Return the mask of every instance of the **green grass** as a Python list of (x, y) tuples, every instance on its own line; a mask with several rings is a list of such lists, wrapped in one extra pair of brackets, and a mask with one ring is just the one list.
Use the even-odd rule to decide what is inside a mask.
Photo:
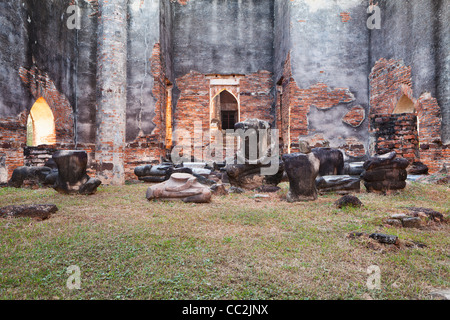
[[(437, 288), (450, 288), (450, 244), (448, 224), (421, 229), (398, 229), (383, 225), (382, 220), (393, 213), (402, 213), (407, 206), (427, 207), (444, 213), (448, 219), (450, 204), (449, 187), (412, 184), (400, 194), (389, 196), (362, 193), (358, 196), (365, 205), (362, 209), (338, 209), (332, 204), (340, 197), (334, 194), (322, 196), (315, 202), (290, 204), (284, 200), (288, 186), (284, 183), (281, 191), (267, 199), (252, 199), (253, 193), (214, 198), (211, 204), (187, 204), (180, 202), (148, 202), (145, 198), (146, 184), (130, 184), (122, 187), (100, 187), (97, 193), (91, 196), (64, 196), (50, 189), (31, 190), (6, 188), (0, 189), (0, 206), (15, 204), (54, 203), (60, 210), (48, 220), (41, 221), (25, 218), (0, 220), (0, 299), (361, 299), (429, 299), (429, 293)], [(346, 236), (351, 231), (388, 233), (397, 235), (403, 240), (416, 241), (428, 245), (423, 249), (403, 247), (399, 249), (381, 246), (374, 248), (362, 239), (349, 240)], [(365, 284), (368, 278), (367, 267), (377, 264), (381, 270), (381, 290), (369, 290)], [(81, 272), (81, 290), (70, 290), (65, 286), (69, 275), (65, 272), (70, 265), (77, 265)]]

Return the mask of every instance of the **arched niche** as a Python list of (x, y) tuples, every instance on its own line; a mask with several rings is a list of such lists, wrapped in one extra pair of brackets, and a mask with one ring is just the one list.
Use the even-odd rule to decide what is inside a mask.
[(52, 145), (56, 144), (56, 138), (55, 123), (54, 116), (52, 111), (47, 103), (44, 98), (40, 97), (34, 104), (31, 109), (27, 121), (27, 145), (30, 146), (48, 145)]
[(402, 95), (402, 96), (399, 100), (393, 112), (393, 114), (413, 113), (415, 112), (415, 108), (414, 103), (410, 98), (405, 95)]

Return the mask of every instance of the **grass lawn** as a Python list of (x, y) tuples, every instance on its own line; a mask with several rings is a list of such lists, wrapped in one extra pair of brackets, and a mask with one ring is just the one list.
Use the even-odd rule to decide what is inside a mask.
[[(253, 193), (215, 197), (211, 204), (187, 204), (180, 202), (147, 202), (145, 195), (148, 184), (132, 184), (122, 187), (101, 187), (94, 196), (63, 196), (50, 189), (31, 190), (6, 188), (0, 189), (0, 207), (14, 204), (55, 203), (60, 210), (48, 220), (36, 221), (28, 218), (0, 219), (0, 299), (296, 299), (430, 299), (429, 292), (450, 287), (450, 223), (419, 229), (404, 229), (384, 226), (381, 220), (393, 213), (405, 213), (404, 207), (413, 206), (430, 208), (442, 213), (448, 218), (450, 211), (449, 187), (412, 183), (399, 195), (385, 196), (363, 193), (358, 196), (365, 205), (362, 209), (336, 209), (333, 204), (340, 196), (333, 194), (321, 197), (315, 202), (289, 204), (284, 199), (289, 185), (284, 183), (280, 192), (267, 198), (255, 199)], [(409, 247), (373, 246), (364, 239), (348, 239), (347, 234), (352, 231), (389, 233), (400, 238), (427, 244), (426, 248)], [(81, 273), (81, 290), (70, 290), (65, 286), (69, 276), (66, 272), (70, 265), (79, 266)], [(372, 265), (380, 266), (381, 274), (381, 290), (369, 290), (366, 284), (369, 277), (367, 270)]]

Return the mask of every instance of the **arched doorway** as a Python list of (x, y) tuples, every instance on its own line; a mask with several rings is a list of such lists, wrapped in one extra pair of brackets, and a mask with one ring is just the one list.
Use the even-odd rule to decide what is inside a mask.
[(224, 90), (214, 97), (212, 102), (211, 127), (219, 130), (226, 131), (224, 130), (234, 129), (234, 125), (239, 121), (239, 105), (237, 100), (233, 94), (226, 90)]
[(56, 144), (56, 136), (54, 116), (49, 106), (44, 98), (40, 97), (31, 108), (30, 113), (27, 120), (27, 146), (52, 145)]

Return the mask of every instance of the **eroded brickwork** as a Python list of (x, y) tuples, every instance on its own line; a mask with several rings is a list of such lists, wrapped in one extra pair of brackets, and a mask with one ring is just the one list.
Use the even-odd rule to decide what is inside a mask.
[(135, 180), (134, 169), (138, 166), (142, 165), (159, 163), (168, 156), (165, 143), (166, 141), (166, 115), (168, 96), (168, 81), (164, 72), (165, 68), (165, 62), (162, 55), (160, 43), (156, 43), (153, 47), (151, 61), (151, 72), (154, 80), (154, 84), (152, 90), (152, 94), (156, 101), (155, 106), (155, 116), (151, 120), (155, 126), (153, 130), (150, 134), (143, 134), (142, 132), (132, 141), (127, 143), (125, 147), (125, 180)]
[(419, 142), (417, 127), (417, 118), (415, 114), (379, 114), (370, 116), (370, 130), (375, 139), (375, 148), (374, 152), (378, 154), (385, 153), (382, 151), (396, 151), (398, 157), (408, 159), (411, 163), (419, 160), (418, 148)]
[[(74, 129), (73, 109), (65, 95), (59, 92), (48, 74), (40, 70), (34, 65), (32, 68), (28, 69), (24, 68), (20, 68), (19, 75), (22, 81), (36, 100), (41, 97), (45, 99), (53, 114), (55, 123), (56, 137), (57, 142), (61, 142), (68, 143), (73, 142), (74, 138), (73, 127)], [(32, 106), (28, 107), (31, 109)]]
[[(371, 147), (374, 151), (386, 148), (395, 150), (402, 156), (411, 161), (420, 161), (427, 165), (431, 173), (439, 171), (448, 159), (449, 151), (449, 145), (443, 145), (441, 138), (441, 113), (437, 100), (428, 93), (424, 93), (417, 99), (413, 97), (411, 67), (405, 65), (403, 61), (392, 59), (388, 60), (383, 58), (375, 64), (369, 77), (370, 89), (370, 102), (371, 106), (370, 117), (370, 133), (375, 137), (374, 141), (375, 145)], [(409, 114), (397, 115), (393, 114), (402, 97), (406, 97), (415, 105)], [(389, 131), (388, 134), (380, 133)]]
[(265, 71), (261, 71), (256, 73), (248, 75), (241, 79), (240, 84), (240, 99), (241, 107), (240, 120), (243, 121), (254, 118), (267, 121), (272, 124), (273, 120), (273, 116), (270, 113), (274, 98), (270, 93), (274, 86), (272, 73)]
[[(321, 110), (326, 111), (342, 104), (351, 104), (356, 100), (354, 94), (347, 88), (331, 88), (327, 85), (323, 83), (317, 83), (309, 88), (303, 89), (298, 86), (292, 75), (291, 61), (291, 57), (289, 52), (284, 65), (282, 80), (280, 84), (282, 93), (277, 101), (277, 107), (279, 110), (280, 119), (277, 120), (281, 127), (282, 144), (281, 148), (284, 153), (291, 152), (299, 152), (299, 138), (305, 139), (314, 147), (320, 147), (328, 144), (323, 134), (316, 133), (309, 128), (308, 115), (312, 107)], [(355, 138), (351, 137), (340, 137), (343, 142), (341, 145), (331, 145), (331, 147), (339, 148), (345, 151), (350, 156), (360, 157), (366, 154), (364, 143)], [(366, 117), (364, 108), (360, 106), (353, 106), (342, 120), (355, 128), (362, 124)]]
[(5, 153), (5, 167), (8, 179), (10, 178), (14, 169), (24, 165), (23, 149), (26, 145), (27, 129), (26, 125), (27, 121), (27, 112), (23, 112), (17, 117), (11, 117), (0, 119), (0, 153)]
[(349, 125), (352, 127), (356, 128), (360, 126), (364, 121), (366, 117), (366, 113), (364, 108), (360, 106), (355, 106), (346, 114), (342, 120), (344, 123)]

